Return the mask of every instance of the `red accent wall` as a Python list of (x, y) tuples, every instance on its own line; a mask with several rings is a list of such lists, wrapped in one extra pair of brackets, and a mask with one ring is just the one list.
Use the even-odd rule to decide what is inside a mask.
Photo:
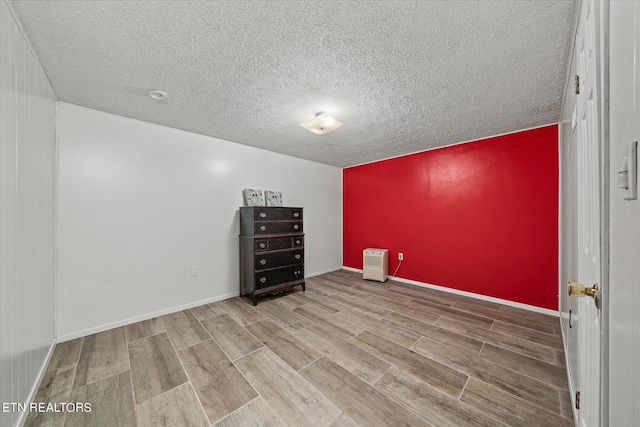
[(558, 267), (558, 149), (557, 125), (545, 127), (476, 141), (343, 169), (343, 262), (345, 266), (362, 269), (362, 250), (368, 247), (388, 248), (390, 253), (390, 274), (396, 269), (398, 252), (404, 252), (404, 260), (398, 272), (399, 277), (545, 308), (557, 311)]

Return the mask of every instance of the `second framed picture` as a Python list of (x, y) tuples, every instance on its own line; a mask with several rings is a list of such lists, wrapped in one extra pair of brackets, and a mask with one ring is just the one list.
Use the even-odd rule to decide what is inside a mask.
[(282, 193), (280, 192), (265, 190), (266, 207), (267, 206), (283, 206), (282, 197)]

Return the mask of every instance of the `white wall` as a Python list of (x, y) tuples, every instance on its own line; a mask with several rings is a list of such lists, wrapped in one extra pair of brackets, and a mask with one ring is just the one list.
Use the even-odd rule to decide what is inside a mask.
[(610, 158), (610, 179), (611, 185), (610, 212), (609, 363), (609, 426), (640, 426), (640, 310), (640, 212), (640, 200), (624, 201), (622, 191), (617, 188), (617, 173), (623, 157), (624, 150), (631, 141), (640, 141), (640, 88), (638, 77), (640, 66), (640, 1), (610, 1)]
[[(238, 236), (239, 232), (238, 207), (243, 205), (242, 188), (256, 188), (282, 191), (285, 205), (305, 207), (306, 276), (339, 269), (342, 263), (342, 176), (341, 169), (229, 142), (67, 104), (58, 103), (59, 172), (58, 179), (59, 341), (65, 340), (190, 306), (237, 295), (239, 276)], [(199, 266), (199, 278), (191, 278), (191, 266)]]
[[(0, 0), (0, 315), (0, 402), (24, 403), (28, 401), (39, 379), (42, 370), (55, 341), (55, 142), (55, 95), (5, 1)], [(17, 425), (24, 414), (15, 412), (0, 412), (0, 426)]]

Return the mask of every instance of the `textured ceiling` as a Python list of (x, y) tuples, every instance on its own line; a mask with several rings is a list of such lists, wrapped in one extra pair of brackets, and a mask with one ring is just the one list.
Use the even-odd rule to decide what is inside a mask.
[[(16, 1), (12, 2), (59, 99), (67, 102), (337, 166), (346, 166), (558, 122), (571, 42), (576, 0), (424, 1)], [(321, 136), (308, 132), (298, 124), (325, 110), (345, 124), (337, 130)], [(146, 96), (148, 89), (162, 89), (170, 96), (160, 103)]]

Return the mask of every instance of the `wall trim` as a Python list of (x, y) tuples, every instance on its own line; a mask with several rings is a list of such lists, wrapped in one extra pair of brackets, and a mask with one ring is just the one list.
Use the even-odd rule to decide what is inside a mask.
[[(29, 393), (25, 403), (29, 404), (33, 402), (35, 398), (44, 377), (53, 354), (57, 343), (55, 337), (50, 346), (46, 357), (42, 366), (39, 371), (38, 376), (31, 389)], [(17, 420), (16, 426), (23, 426), (26, 421), (29, 412), (28, 410), (21, 413)]]
[(519, 130), (515, 130), (495, 135), (492, 135), (471, 140), (462, 141), (453, 143), (447, 145), (434, 147), (390, 157), (349, 166), (342, 167), (343, 170), (371, 164), (400, 158), (431, 151), (443, 149), (465, 144), (484, 141), (485, 140), (501, 137), (515, 134), (557, 125), (560, 124), (557, 122), (553, 122), (551, 123)]
[(58, 341), (59, 343), (105, 331), (119, 327), (128, 325), (160, 316), (173, 313), (206, 304), (232, 298), (238, 296), (237, 292), (227, 294), (190, 303), (153, 312), (127, 319), (87, 329), (58, 337)]
[(338, 266), (336, 267), (330, 268), (315, 272), (305, 275), (305, 278), (309, 278), (317, 276), (324, 274), (333, 272), (338, 271), (345, 267)]
[[(445, 287), (437, 285), (415, 281), (413, 280), (390, 276), (390, 278), (396, 281), (436, 290), (451, 293), (476, 299), (500, 304), (556, 317), (559, 317), (559, 311), (552, 310), (530, 305), (502, 299), (469, 292)], [(343, 266), (342, 268), (349, 271), (361, 273), (364, 270)]]
[[(94, 334), (119, 327), (128, 325), (160, 316), (173, 313), (180, 311), (215, 302), (220, 301), (239, 296), (239, 292), (236, 292), (215, 297), (179, 306), (170, 308), (123, 320), (80, 331), (58, 337), (59, 343)], [(316, 276), (339, 270), (342, 267), (336, 267), (314, 272), (304, 277), (307, 278)]]

